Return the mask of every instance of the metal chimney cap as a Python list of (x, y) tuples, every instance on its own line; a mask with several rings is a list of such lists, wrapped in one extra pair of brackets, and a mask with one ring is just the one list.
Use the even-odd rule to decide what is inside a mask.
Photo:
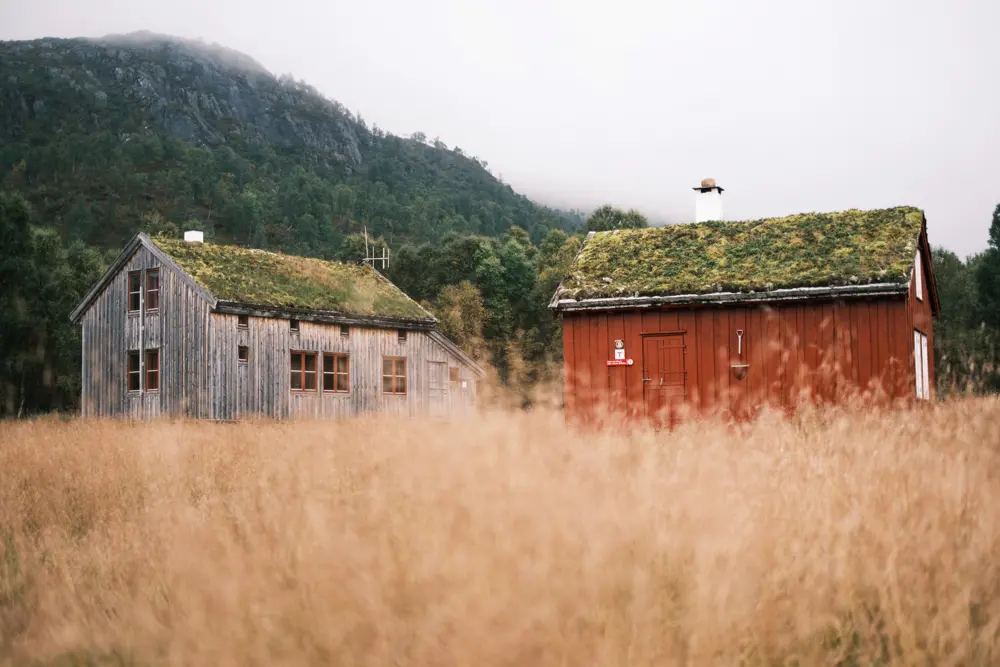
[(709, 192), (713, 190), (718, 190), (719, 194), (725, 190), (717, 185), (715, 179), (711, 178), (705, 178), (701, 180), (700, 186), (691, 189), (696, 190), (702, 192)]

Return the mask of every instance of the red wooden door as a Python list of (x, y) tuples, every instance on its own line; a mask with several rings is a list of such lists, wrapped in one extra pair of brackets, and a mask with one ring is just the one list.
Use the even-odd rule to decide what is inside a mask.
[(686, 395), (685, 334), (664, 334), (666, 335), (646, 336), (643, 340), (643, 375), (645, 414), (658, 428), (675, 422), (677, 407), (684, 402)]

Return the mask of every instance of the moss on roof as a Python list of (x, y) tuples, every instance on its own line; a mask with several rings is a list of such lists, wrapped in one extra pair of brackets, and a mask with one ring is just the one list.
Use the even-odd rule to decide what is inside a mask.
[(283, 308), (331, 311), (353, 316), (370, 316), (422, 320), (431, 320), (431, 315), (367, 265), (335, 262), (227, 245), (196, 243), (156, 238), (152, 241), (196, 281), (218, 300), (245, 304)]
[(923, 212), (911, 206), (877, 210), (854, 210), (832, 213), (809, 213), (785, 217), (736, 222), (712, 222), (669, 225), (664, 227), (600, 232), (585, 242), (557, 296), (574, 299), (761, 291), (784, 288), (834, 286), (907, 281), (923, 222)]

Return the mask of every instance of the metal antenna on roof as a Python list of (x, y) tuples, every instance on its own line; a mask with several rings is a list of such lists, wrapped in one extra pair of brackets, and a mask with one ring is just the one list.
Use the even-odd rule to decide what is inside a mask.
[(376, 262), (381, 262), (381, 267), (383, 270), (389, 267), (389, 251), (387, 246), (383, 245), (381, 256), (374, 256), (369, 246), (367, 231), (366, 225), (364, 226), (365, 246), (366, 244), (364, 262), (369, 263), (374, 267)]

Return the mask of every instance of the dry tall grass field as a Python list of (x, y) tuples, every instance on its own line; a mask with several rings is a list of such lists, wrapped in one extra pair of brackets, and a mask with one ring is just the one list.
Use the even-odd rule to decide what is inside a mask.
[(1000, 401), (967, 398), (912, 412), (829, 411), (801, 413), (793, 420), (766, 415), (742, 433), (712, 421), (686, 425), (672, 433), (586, 433), (569, 430), (557, 411), (488, 412), (464, 422), (442, 423), (363, 419), (341, 423), (139, 424), (47, 420), (0, 425), (0, 664), (7, 665), (531, 665), (991, 665), (1000, 663)]

